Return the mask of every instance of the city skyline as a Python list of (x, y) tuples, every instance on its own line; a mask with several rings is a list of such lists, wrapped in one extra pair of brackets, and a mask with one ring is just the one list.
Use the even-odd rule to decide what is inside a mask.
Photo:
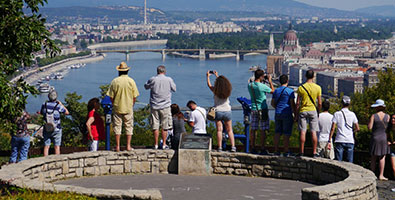
[[(325, 8), (335, 8), (335, 9), (351, 11), (362, 8), (374, 6), (392, 5), (395, 6), (395, 0), (374, 0), (376, 1), (368, 0), (333, 0), (329, 1), (325, 0), (294, 0), (292, 1), (304, 3), (309, 5), (314, 6)], [(87, 0), (83, 2), (76, 0), (63, 1), (61, 0), (50, 0), (46, 6), (51, 7), (75, 6), (95, 6), (112, 5), (116, 6), (127, 5), (139, 5), (144, 6), (144, 0), (115, 1), (113, 0)], [(150, 0), (154, 2), (158, 0), (156, 0)], [(146, 3), (148, 4), (151, 2), (149, 1)]]

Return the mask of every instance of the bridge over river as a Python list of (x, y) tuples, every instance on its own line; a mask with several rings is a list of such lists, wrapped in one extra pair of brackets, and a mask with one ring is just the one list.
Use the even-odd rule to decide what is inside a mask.
[(197, 53), (196, 58), (198, 58), (202, 60), (209, 58), (209, 55), (215, 53), (232, 53), (236, 55), (236, 60), (243, 60), (245, 54), (253, 53), (264, 54), (268, 54), (268, 50), (238, 50), (216, 49), (143, 49), (121, 50), (105, 50), (95, 49), (97, 50), (92, 50), (93, 53), (124, 53), (126, 56), (126, 60), (129, 60), (129, 54), (141, 52), (154, 52), (161, 53), (163, 61), (166, 57), (166, 54), (171, 53), (181, 53), (188, 52)]

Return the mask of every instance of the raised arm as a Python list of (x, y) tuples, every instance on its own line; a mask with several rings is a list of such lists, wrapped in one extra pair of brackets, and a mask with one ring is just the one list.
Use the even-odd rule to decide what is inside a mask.
[(210, 78), (210, 74), (211, 76), (210, 71), (207, 71), (206, 75), (207, 85), (212, 92), (214, 91), (214, 88), (211, 83)]
[(266, 75), (268, 76), (268, 80), (271, 90), (270, 94), (271, 92), (272, 94), (275, 90), (273, 84), (271, 75)]

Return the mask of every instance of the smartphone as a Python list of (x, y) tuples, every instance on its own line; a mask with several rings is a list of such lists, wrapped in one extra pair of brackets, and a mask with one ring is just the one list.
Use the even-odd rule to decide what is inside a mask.
[(209, 72), (210, 74), (214, 74), (214, 70), (210, 70)]

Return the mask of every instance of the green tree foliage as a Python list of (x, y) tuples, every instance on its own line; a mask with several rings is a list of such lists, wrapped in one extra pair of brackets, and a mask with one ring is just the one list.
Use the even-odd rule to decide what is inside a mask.
[[(48, 55), (54, 55), (58, 50), (52, 40), (50, 40), (50, 32), (44, 27), (45, 20), (42, 16), (38, 14), (39, 6), (43, 6), (46, 0), (11, 0), (7, 1), (0, 1), (0, 88), (0, 124), (7, 130), (12, 130), (14, 127), (13, 120), (20, 115), (25, 106), (28, 92), (36, 95), (37, 91), (33, 86), (29, 86), (22, 78), (14, 83), (12, 83), (7, 79), (14, 74), (20, 66), (30, 66), (33, 57), (32, 53), (44, 49)], [(28, 15), (24, 13), (24, 6), (31, 13)]]
[(66, 55), (52, 57), (44, 58), (37, 58), (37, 62), (39, 66), (43, 66), (63, 60), (69, 58), (84, 56), (89, 55), (90, 53), (90, 51), (82, 51), (82, 52)]
[(387, 71), (379, 72), (378, 76), (379, 82), (377, 85), (370, 88), (365, 88), (363, 93), (356, 93), (352, 98), (352, 108), (358, 117), (359, 118), (359, 122), (363, 124), (367, 124), (370, 116), (376, 111), (370, 107), (377, 99), (381, 99), (385, 101), (386, 107), (386, 113), (395, 113), (395, 71), (392, 69), (388, 69)]

